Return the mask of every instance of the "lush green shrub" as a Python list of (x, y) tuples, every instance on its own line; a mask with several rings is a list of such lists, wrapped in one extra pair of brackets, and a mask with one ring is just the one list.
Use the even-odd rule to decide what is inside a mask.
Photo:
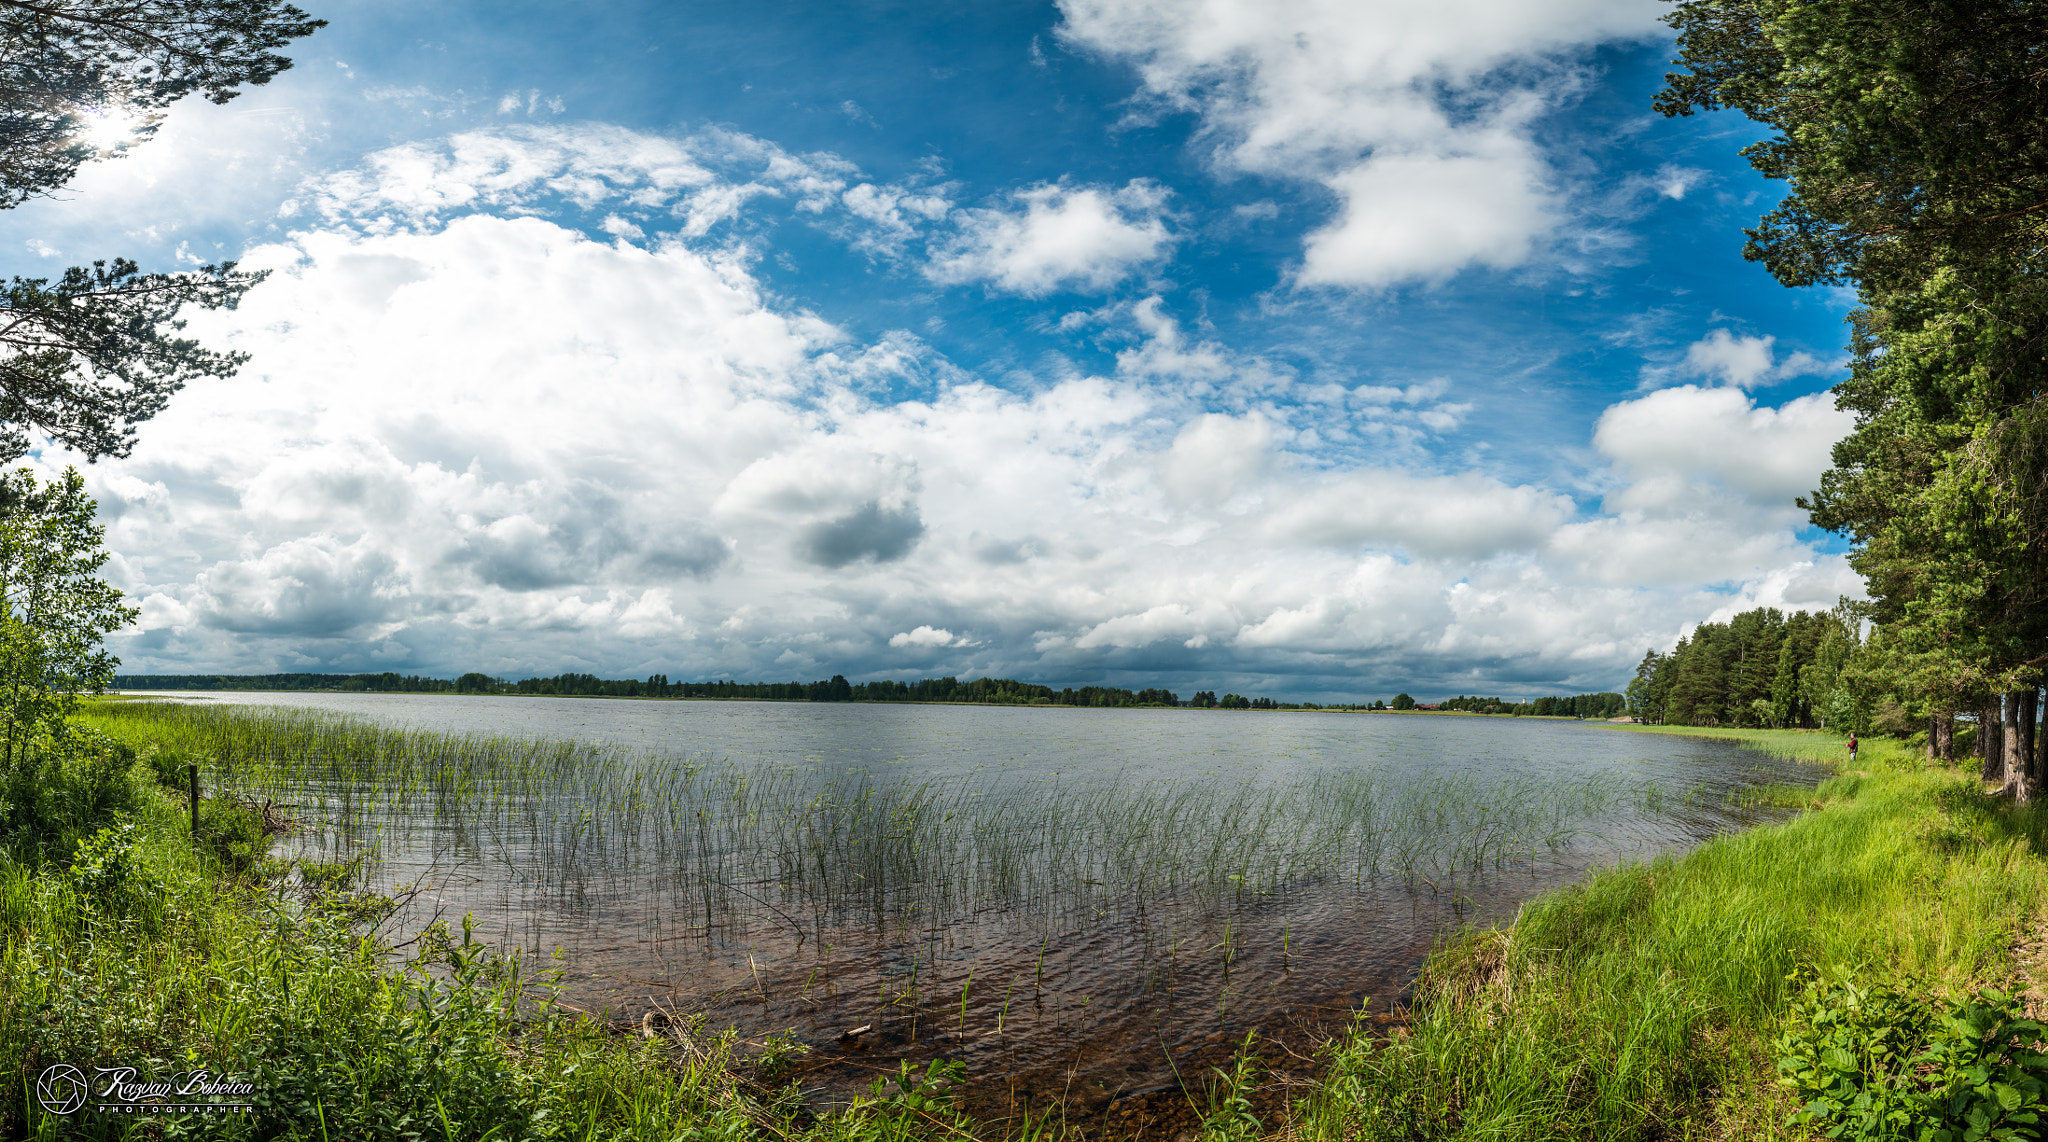
[(102, 828), (95, 834), (78, 842), (69, 870), (73, 884), (84, 897), (120, 910), (129, 892), (134, 867), (136, 838), (133, 824), (124, 823), (114, 827)]
[(38, 733), (15, 745), (12, 761), (0, 760), (0, 843), (26, 856), (70, 854), (78, 842), (134, 807), (138, 793), (135, 750), (89, 729), (61, 725), (56, 732)]
[(2038, 1137), (2037, 1127), (2048, 1104), (2048, 1054), (2041, 1053), (2043, 1026), (2024, 1017), (2018, 997), (1986, 988), (1955, 1004), (1938, 1003), (1907, 984), (1887, 980), (1868, 984), (1810, 979), (1788, 1014), (1788, 1027), (1777, 1043), (1781, 1081), (1795, 1090), (1804, 1104), (1792, 1121), (1814, 1125), (1832, 1138), (1870, 1142), (1971, 1142)]

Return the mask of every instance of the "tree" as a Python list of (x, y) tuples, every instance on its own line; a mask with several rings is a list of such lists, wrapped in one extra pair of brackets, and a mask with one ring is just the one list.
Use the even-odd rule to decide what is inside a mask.
[(1787, 285), (1852, 284), (1863, 306), (1852, 317), (1851, 376), (1836, 388), (1838, 405), (1858, 417), (1816, 492), (1801, 500), (1818, 526), (1846, 534), (1875, 604), (1873, 637), (1860, 652), (1830, 631), (1817, 679), (1800, 690), (1828, 724), (1857, 723), (1869, 702), (1887, 690), (1907, 716), (1928, 718), (1937, 738), (1950, 712), (1998, 691), (2032, 695), (2048, 657), (2048, 291), (2038, 253), (2048, 232), (2048, 91), (2039, 62), (2048, 34), (2048, 2), (2019, 0), (1685, 0), (1671, 15), (1686, 72), (1672, 74), (1656, 105), (1668, 115), (1734, 107), (1774, 132), (1744, 152), (1761, 174), (1788, 181), (1790, 194), (1749, 232), (1745, 253)]
[[(283, 0), (0, 0), (0, 209), (55, 192), (88, 160), (116, 156), (153, 133), (165, 107), (190, 94), (225, 104), (244, 86), (264, 84), (292, 64), (273, 50), (324, 25)], [(37, 432), (92, 459), (125, 455), (132, 449), (136, 424), (156, 414), (190, 379), (231, 376), (247, 355), (207, 351), (181, 334), (183, 307), (232, 308), (264, 275), (237, 271), (232, 262), (176, 274), (143, 274), (134, 262), (115, 259), (72, 268), (56, 280), (14, 278), (0, 299), (0, 462), (23, 455)], [(104, 151), (86, 140), (94, 121), (111, 115), (131, 118), (130, 138)]]
[(69, 800), (72, 817), (101, 806), (119, 778), (120, 756), (67, 725), (79, 693), (103, 691), (119, 662), (103, 646), (105, 636), (133, 621), (139, 612), (123, 603), (121, 593), (99, 577), (109, 556), (102, 546), (104, 528), (94, 521), (95, 506), (75, 468), (47, 486), (39, 483), (31, 471), (24, 469), (0, 476), (0, 832), (11, 833), (63, 824), (66, 813), (52, 805)]
[(1742, 152), (1762, 175), (1790, 182), (1792, 192), (1751, 230), (1745, 253), (1790, 286), (1844, 282), (1879, 291), (1923, 282), (1932, 266), (1966, 264), (1983, 273), (2027, 268), (2048, 219), (2048, 86), (2042, 83), (2039, 52), (2048, 34), (2048, 6), (2037, 0), (1683, 0), (1665, 20), (1678, 32), (1681, 72), (1669, 74), (1654, 106), (1669, 117), (1731, 107), (1775, 132)]
[(142, 274), (133, 262), (69, 269), (54, 285), (45, 279), (14, 279), (0, 294), (0, 428), (0, 463), (20, 457), (31, 448), (31, 428), (89, 459), (127, 455), (134, 445), (135, 425), (155, 415), (190, 379), (232, 376), (248, 354), (210, 352), (191, 339), (171, 336), (185, 327), (177, 316), (184, 305), (231, 309), (264, 275), (237, 272), (231, 263), (182, 274)]
[(1415, 700), (1404, 692), (1396, 695), (1391, 702), (1391, 708), (1395, 710), (1411, 710), (1415, 708)]
[(265, 84), (292, 64), (273, 50), (326, 25), (281, 0), (0, 0), (0, 208), (52, 191), (71, 179), (81, 164), (104, 153), (81, 138), (90, 121), (115, 112), (133, 117), (131, 140), (147, 139), (161, 119), (161, 110), (191, 93), (221, 105), (236, 97), (241, 86)]
[(78, 692), (101, 692), (110, 684), (119, 661), (103, 647), (104, 637), (133, 621), (140, 611), (124, 605), (121, 592), (99, 578), (109, 555), (101, 545), (105, 529), (94, 521), (96, 508), (75, 468), (47, 486), (39, 483), (31, 469), (22, 469), (0, 476), (0, 627), (4, 627), (8, 661), (0, 667), (0, 687), (6, 694), (0, 716), (9, 761), (14, 757), (15, 744), (36, 724), (69, 714)]
[(1668, 688), (1668, 658), (1651, 648), (1645, 655), (1625, 690), (1625, 702), (1629, 713), (1636, 721), (1644, 723), (1660, 723), (1664, 720), (1666, 692)]

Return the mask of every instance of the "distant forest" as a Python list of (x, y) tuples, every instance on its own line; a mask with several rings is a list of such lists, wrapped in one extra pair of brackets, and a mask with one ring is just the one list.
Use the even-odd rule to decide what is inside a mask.
[(473, 672), (451, 680), (388, 672), (352, 675), (295, 673), (246, 676), (204, 675), (116, 675), (116, 689), (228, 691), (326, 691), (400, 693), (475, 693), (644, 698), (692, 698), (827, 702), (931, 702), (1098, 707), (1183, 706), (1177, 694), (1163, 689), (1132, 690), (1093, 686), (1062, 689), (1005, 679), (983, 678), (963, 682), (951, 677), (906, 682), (886, 681), (853, 684), (839, 674), (827, 681), (779, 683), (723, 681), (675, 682), (660, 673), (644, 679), (603, 679), (591, 674), (573, 673), (511, 681)]
[[(950, 677), (904, 682), (884, 680), (854, 684), (842, 676), (811, 682), (672, 681), (663, 673), (640, 679), (604, 679), (591, 674), (571, 673), (513, 681), (479, 673), (466, 673), (453, 680), (387, 672), (352, 674), (285, 673), (258, 675), (115, 675), (115, 689), (142, 690), (503, 694), (640, 698), (681, 698), (827, 702), (883, 702), (1042, 705), (1105, 708), (1166, 707), (1285, 710), (1350, 710), (1389, 709), (1387, 702), (1330, 705), (1200, 691), (1186, 701), (1167, 689), (1134, 690), (1093, 686), (1060, 689), (1008, 679), (982, 678), (965, 681)], [(1494, 698), (1454, 698), (1434, 708), (1485, 713), (1549, 716), (1608, 717), (1622, 710), (1621, 694), (1597, 694), (1536, 699), (1518, 704)], [(1417, 705), (1403, 693), (1391, 708), (1412, 710)]]
[(1773, 608), (1761, 608), (1734, 616), (1725, 623), (1703, 623), (1668, 654), (1648, 652), (1626, 690), (1630, 712), (1645, 722), (1700, 726), (1847, 727), (1863, 717), (1850, 659), (1859, 647), (1857, 616), (1849, 610), (1784, 614)]
[(1627, 712), (1625, 695), (1613, 691), (1572, 696), (1540, 697), (1528, 702), (1508, 702), (1498, 698), (1468, 697), (1461, 695), (1438, 704), (1439, 709), (1523, 716), (1546, 716), (1608, 719)]

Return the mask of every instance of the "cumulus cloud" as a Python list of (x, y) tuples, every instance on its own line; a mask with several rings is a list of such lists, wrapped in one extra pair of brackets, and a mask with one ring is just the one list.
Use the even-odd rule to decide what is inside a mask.
[(473, 208), (505, 209), (530, 205), (542, 196), (560, 196), (586, 209), (615, 198), (643, 205), (673, 202), (686, 190), (712, 186), (719, 181), (684, 142), (597, 123), (574, 127), (533, 127), (463, 132), (443, 141), (399, 145), (371, 154), (362, 167), (325, 178), (317, 185), (318, 203), (328, 217), (375, 217), (389, 211), (415, 220)]
[(1403, 282), (1440, 280), (1468, 266), (1508, 267), (1524, 262), (1566, 213), (1563, 194), (1531, 131), (1534, 120), (1570, 96), (1572, 78), (1556, 57), (1605, 41), (1656, 34), (1656, 10), (1633, 0), (1465, 0), (1423, 5), (1386, 0), (1344, 6), (1308, 0), (1214, 0), (1205, 3), (1144, 0), (1062, 0), (1062, 37), (1072, 46), (1132, 62), (1147, 94), (1164, 106), (1197, 111), (1216, 162), (1227, 169), (1320, 182), (1340, 203), (1335, 220), (1307, 237), (1300, 283), (1375, 288)]
[[(130, 670), (415, 669), (786, 677), (875, 676), (943, 650), (946, 670), (1082, 683), (1114, 677), (1214, 689), (1257, 675), (1301, 676), (1304, 695), (1380, 678), (1526, 677), (1605, 688), (1647, 645), (1734, 598), (1804, 598), (1840, 570), (1797, 542), (1775, 498), (1809, 483), (1842, 419), (1811, 397), (1766, 408), (1737, 387), (1665, 389), (1611, 408), (1592, 439), (1613, 489), (1596, 514), (1550, 488), (1426, 464), (1378, 426), (1463, 416), (1449, 380), (1324, 387), (1311, 401), (1268, 400), (1288, 379), (1180, 327), (1158, 298), (1106, 307), (1100, 319), (1141, 337), (1111, 376), (1066, 373), (1011, 390), (979, 382), (900, 331), (864, 341), (767, 293), (729, 244), (677, 234), (633, 243), (552, 218), (588, 185), (602, 212), (635, 197), (669, 216), (740, 178), (651, 139), (620, 135), (608, 154), (524, 128), (336, 178), (323, 220), (244, 259), (274, 275), (236, 311), (197, 315), (192, 333), (254, 357), (239, 377), (192, 387), (150, 425), (133, 457), (86, 470), (108, 523), (114, 573), (144, 613), (117, 645)], [(775, 192), (843, 203), (824, 166), (787, 165)], [(1316, 443), (1342, 431), (1378, 442), (1355, 462)], [(889, 378), (915, 374), (923, 400), (884, 399)], [(1737, 553), (1720, 562), (1683, 559), (1684, 542)]]
[(1352, 473), (1320, 481), (1299, 493), (1270, 516), (1264, 531), (1275, 542), (1343, 548), (1367, 547), (1402, 550), (1430, 559), (1483, 560), (1505, 552), (1535, 549), (1575, 513), (1570, 498), (1526, 486), (1512, 486), (1478, 475), (1423, 477), (1384, 471)]
[(960, 211), (957, 234), (936, 249), (925, 272), (934, 281), (950, 284), (985, 282), (994, 289), (1036, 297), (1059, 290), (1103, 293), (1134, 272), (1162, 258), (1175, 240), (1163, 217), (1169, 192), (1149, 180), (1135, 180), (1120, 189), (1045, 183), (1016, 192), (1006, 206)]
[(1703, 478), (1761, 502), (1790, 508), (1790, 499), (1813, 488), (1829, 465), (1832, 446), (1854, 427), (1854, 413), (1837, 408), (1831, 392), (1803, 396), (1776, 408), (1757, 405), (1754, 398), (1740, 390), (1685, 386), (1653, 392), (1639, 399), (1617, 403), (1604, 412), (1594, 431), (1594, 448), (1622, 465), (1634, 482), (1615, 501), (1623, 509), (1661, 504), (1670, 480)]
[(1221, 382), (1234, 371), (1234, 364), (1221, 346), (1208, 342), (1190, 344), (1179, 323), (1164, 311), (1164, 300), (1155, 294), (1127, 307), (1132, 323), (1145, 336), (1140, 346), (1120, 352), (1117, 357), (1118, 370), (1123, 375), (1170, 378), (1181, 381)]
[(895, 648), (922, 648), (926, 649), (964, 646), (968, 644), (966, 639), (957, 637), (949, 630), (942, 628), (934, 628), (928, 625), (920, 625), (913, 630), (899, 633), (890, 637), (888, 645)]
[(1526, 261), (1534, 241), (1555, 226), (1558, 210), (1542, 188), (1543, 172), (1530, 144), (1509, 131), (1498, 131), (1468, 154), (1385, 157), (1331, 175), (1327, 182), (1343, 203), (1338, 219), (1309, 235), (1299, 280), (1302, 284), (1383, 287), (1410, 280), (1439, 281), (1471, 264), (1504, 269)]
[(318, 640), (368, 634), (397, 611), (395, 597), (402, 588), (394, 581), (395, 561), (373, 541), (344, 545), (329, 535), (315, 535), (285, 540), (254, 557), (217, 562), (196, 576), (193, 594), (205, 624), (228, 632)]
[(927, 225), (944, 219), (951, 210), (951, 203), (939, 192), (861, 182), (843, 192), (841, 199), (848, 213), (866, 225), (848, 232), (856, 247), (880, 254), (895, 256)]
[(1610, 406), (1594, 431), (1594, 448), (1611, 459), (1624, 482), (1604, 498), (1604, 517), (1561, 526), (1547, 547), (1558, 563), (1606, 583), (1674, 584), (1753, 581), (1814, 558), (1794, 532), (1804, 518), (1792, 499), (1814, 487), (1829, 464), (1832, 446), (1853, 428), (1853, 414), (1835, 408), (1832, 394), (1813, 394), (1770, 409), (1740, 390), (1687, 385)]
[[(1796, 351), (1779, 360), (1774, 351), (1775, 337), (1739, 335), (1724, 329), (1717, 329), (1688, 347), (1683, 361), (1674, 371), (1680, 375), (1715, 379), (1725, 384), (1747, 389), (1770, 384), (1800, 376), (1819, 374), (1833, 366), (1804, 351)], [(1649, 376), (1656, 378), (1661, 371), (1653, 368)]]
[(1140, 613), (1122, 614), (1094, 625), (1073, 642), (1080, 649), (1111, 648), (1128, 649), (1145, 647), (1164, 640), (1180, 642), (1192, 650), (1207, 646), (1212, 636), (1228, 637), (1237, 625), (1236, 615), (1225, 605), (1214, 601), (1203, 604), (1167, 603), (1152, 607)]
[(1158, 463), (1158, 481), (1170, 500), (1181, 506), (1227, 503), (1241, 484), (1258, 475), (1267, 465), (1273, 437), (1271, 425), (1256, 413), (1241, 418), (1220, 414), (1201, 415), (1182, 428)]

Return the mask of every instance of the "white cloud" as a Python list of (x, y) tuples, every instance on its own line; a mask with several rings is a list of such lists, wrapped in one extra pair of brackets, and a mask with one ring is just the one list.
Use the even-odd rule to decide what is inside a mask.
[(1219, 507), (1229, 502), (1240, 485), (1259, 475), (1270, 461), (1269, 450), (1273, 442), (1272, 426), (1257, 413), (1240, 418), (1211, 413), (1197, 417), (1182, 428), (1158, 463), (1158, 482), (1171, 501), (1180, 506), (1205, 505)]
[(1558, 565), (1610, 585), (1754, 582), (1813, 560), (1813, 553), (1794, 533), (1805, 515), (1792, 501), (1815, 486), (1829, 464), (1832, 446), (1853, 428), (1854, 415), (1835, 408), (1832, 394), (1812, 394), (1769, 409), (1738, 389), (1680, 386), (1609, 407), (1593, 435), (1596, 450), (1610, 458), (1623, 482), (1603, 500), (1604, 516), (1560, 527), (1546, 548)]
[(1300, 282), (1377, 288), (1408, 281), (1437, 281), (1473, 264), (1500, 268), (1522, 263), (1564, 217), (1563, 196), (1531, 132), (1532, 121), (1570, 96), (1572, 83), (1556, 57), (1610, 40), (1656, 35), (1656, 7), (1633, 0), (1455, 0), (1427, 5), (1388, 0), (1339, 4), (1307, 0), (1062, 0), (1062, 37), (1071, 45), (1135, 63), (1146, 93), (1167, 107), (1198, 111), (1216, 161), (1228, 169), (1321, 182), (1341, 203), (1337, 219), (1308, 238)]
[(1430, 559), (1484, 560), (1502, 553), (1535, 549), (1575, 513), (1570, 498), (1526, 486), (1512, 486), (1478, 475), (1423, 477), (1387, 471), (1350, 473), (1320, 480), (1298, 491), (1269, 515), (1264, 531), (1273, 542), (1341, 548), (1397, 549)]
[(1176, 239), (1163, 220), (1168, 191), (1148, 180), (1134, 180), (1121, 189), (1042, 184), (1015, 193), (1012, 198), (1017, 208), (960, 210), (957, 235), (937, 248), (925, 272), (934, 281), (950, 284), (982, 281), (999, 290), (1037, 297), (1058, 290), (1103, 293), (1137, 270), (1162, 258)]
[[(1722, 383), (1748, 389), (1796, 377), (1821, 373), (1834, 366), (1802, 351), (1796, 351), (1779, 360), (1774, 353), (1775, 337), (1738, 335), (1723, 329), (1714, 329), (1705, 338), (1688, 346), (1683, 363), (1674, 370), (1681, 375), (1717, 379)], [(1648, 372), (1653, 379), (1661, 373), (1653, 369)]]
[(1189, 345), (1178, 321), (1165, 313), (1163, 299), (1155, 294), (1129, 307), (1130, 319), (1146, 339), (1137, 347), (1117, 354), (1118, 373), (1129, 376), (1174, 378), (1183, 381), (1220, 382), (1233, 371), (1233, 365), (1223, 347), (1210, 342)]
[(1560, 208), (1546, 185), (1548, 176), (1531, 142), (1504, 123), (1484, 132), (1475, 132), (1456, 150), (1445, 148), (1428, 153), (1384, 154), (1326, 177), (1326, 183), (1344, 203), (1337, 219), (1308, 236), (1299, 282), (1306, 285), (1383, 287), (1414, 280), (1439, 281), (1470, 265), (1509, 269), (1527, 260), (1534, 242), (1557, 224)]
[(1710, 178), (1710, 172), (1701, 169), (1683, 167), (1673, 164), (1662, 164), (1652, 179), (1652, 184), (1662, 197), (1672, 200), (1681, 200), (1693, 189), (1701, 185)]
[[(420, 669), (764, 677), (876, 674), (943, 650), (946, 671), (1085, 682), (1122, 668), (1193, 690), (1262, 672), (1347, 680), (1491, 672), (1608, 685), (1644, 648), (1733, 598), (1805, 598), (1838, 571), (1792, 539), (1776, 496), (1809, 480), (1842, 420), (1813, 397), (1761, 409), (1739, 388), (1671, 388), (1610, 408), (1593, 441), (1616, 486), (1601, 514), (1589, 516), (1552, 488), (1436, 468), (1403, 441), (1464, 415), (1450, 379), (1311, 387), (1182, 329), (1158, 298), (1106, 307), (1098, 319), (1142, 338), (1111, 377), (1072, 372), (1007, 391), (959, 372), (902, 332), (864, 342), (760, 289), (743, 253), (676, 233), (636, 243), (582, 235), (545, 216), (557, 200), (666, 214), (783, 162), (763, 149), (735, 176), (654, 139), (619, 134), (605, 151), (530, 128), (370, 163), (307, 194), (336, 206), (322, 221), (245, 259), (274, 274), (238, 311), (199, 314), (191, 331), (209, 344), (254, 354), (239, 377), (192, 386), (148, 427), (133, 458), (92, 466), (119, 578), (145, 616), (117, 645), (131, 670)], [(816, 163), (786, 163), (776, 193), (847, 173)], [(1737, 553), (1720, 562), (1683, 558), (1686, 542)], [(877, 398), (910, 375), (924, 400)], [(1358, 458), (1316, 443), (1348, 434)], [(446, 204), (491, 201), (503, 216)]]
[(841, 199), (848, 213), (866, 224), (865, 228), (848, 233), (856, 247), (892, 256), (902, 253), (904, 245), (921, 232), (921, 227), (944, 219), (951, 209), (951, 204), (941, 193), (862, 183), (845, 190)]
[(1594, 434), (1594, 447), (1623, 467), (1635, 482), (1616, 503), (1623, 509), (1650, 505), (1659, 479), (1700, 477), (1763, 502), (1790, 508), (1791, 498), (1811, 490), (1829, 465), (1832, 446), (1854, 427), (1854, 413), (1836, 408), (1832, 393), (1805, 395), (1776, 408), (1758, 406), (1752, 396), (1738, 390), (1687, 386), (1663, 390), (1611, 406), (1601, 417)]
[(1168, 603), (1152, 607), (1141, 613), (1123, 614), (1094, 625), (1073, 642), (1080, 649), (1111, 648), (1130, 649), (1148, 646), (1161, 641), (1175, 641), (1195, 650), (1207, 645), (1213, 637), (1228, 636), (1237, 625), (1235, 615), (1221, 603), (1210, 602), (1193, 606), (1181, 603)]
[(674, 201), (681, 192), (720, 182), (685, 142), (600, 124), (581, 124), (575, 127), (528, 127), (462, 132), (444, 141), (404, 144), (373, 153), (361, 168), (322, 179), (319, 200), (329, 218), (373, 217), (382, 211), (397, 210), (416, 222), (458, 210), (530, 207), (543, 196), (559, 196), (586, 209), (611, 200), (646, 204)]
[(894, 648), (934, 648), (957, 647), (968, 645), (967, 639), (957, 637), (949, 630), (942, 628), (934, 628), (928, 625), (921, 625), (910, 631), (898, 633), (889, 638), (888, 645)]

